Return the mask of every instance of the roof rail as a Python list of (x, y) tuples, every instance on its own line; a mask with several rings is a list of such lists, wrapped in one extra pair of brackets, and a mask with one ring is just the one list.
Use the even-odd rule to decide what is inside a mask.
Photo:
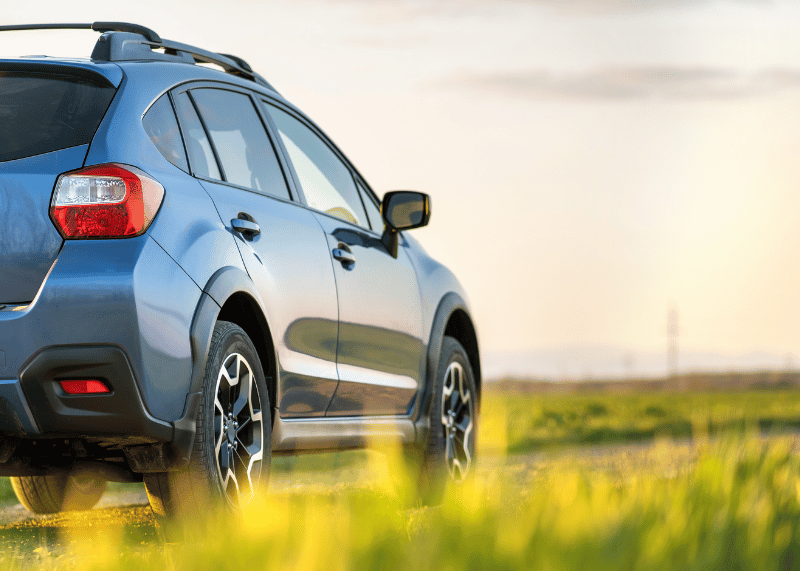
[[(261, 76), (252, 70), (245, 60), (232, 55), (212, 52), (186, 44), (163, 39), (154, 31), (144, 26), (122, 22), (95, 22), (90, 24), (86, 23), (13, 25), (0, 26), (1, 31), (79, 29), (94, 30), (102, 33), (91, 55), (92, 59), (104, 61), (156, 60), (169, 61), (181, 61), (194, 64), (198, 62), (218, 65), (226, 72), (253, 81), (274, 91), (276, 90)], [(155, 50), (164, 49), (163, 53)]]
[(79, 29), (83, 29), (92, 30), (100, 32), (115, 31), (136, 33), (145, 37), (150, 41), (156, 42), (160, 42), (161, 38), (152, 30), (143, 26), (135, 24), (120, 22), (95, 22), (93, 23), (51, 24), (10, 25), (0, 26), (0, 31), (48, 30)]

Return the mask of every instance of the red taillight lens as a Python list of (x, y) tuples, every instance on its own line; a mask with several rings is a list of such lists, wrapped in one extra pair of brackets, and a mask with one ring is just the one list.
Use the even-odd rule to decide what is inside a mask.
[(71, 395), (96, 394), (110, 393), (111, 392), (109, 388), (102, 380), (92, 379), (84, 379), (82, 380), (62, 380), (58, 381), (64, 392)]
[(103, 164), (60, 175), (56, 183), (50, 210), (52, 220), (64, 238), (116, 238), (137, 236), (143, 233), (151, 223), (163, 200), (164, 190), (159, 183), (135, 167), (116, 164)]

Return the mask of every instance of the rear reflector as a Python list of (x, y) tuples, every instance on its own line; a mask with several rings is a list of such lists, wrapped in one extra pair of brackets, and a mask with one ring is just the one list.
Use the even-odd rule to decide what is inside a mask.
[(58, 381), (64, 392), (71, 395), (96, 394), (110, 393), (111, 392), (109, 388), (103, 381), (95, 379), (84, 379), (82, 380), (62, 380)]
[(117, 164), (103, 164), (60, 175), (56, 183), (50, 210), (51, 218), (59, 231), (64, 238), (119, 238), (137, 236), (143, 233), (151, 223), (163, 200), (164, 190), (162, 185), (135, 167)]

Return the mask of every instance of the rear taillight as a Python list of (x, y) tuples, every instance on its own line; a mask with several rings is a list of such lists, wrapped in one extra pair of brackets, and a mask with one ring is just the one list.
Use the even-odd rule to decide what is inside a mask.
[(151, 223), (163, 200), (164, 188), (156, 181), (135, 167), (117, 164), (103, 164), (60, 175), (56, 183), (51, 203), (50, 216), (63, 238), (119, 238), (137, 236), (143, 233)]

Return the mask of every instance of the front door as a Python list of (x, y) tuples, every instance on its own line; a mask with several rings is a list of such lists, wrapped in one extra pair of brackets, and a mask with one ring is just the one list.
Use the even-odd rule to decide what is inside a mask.
[(402, 247), (397, 259), (393, 258), (380, 241), (380, 227), (373, 230), (377, 209), (367, 193), (358, 189), (352, 172), (331, 146), (296, 116), (268, 104), (269, 113), (276, 125), (293, 167), (296, 179), (326, 236), (328, 253), (336, 278), (339, 307), (339, 326), (337, 364), (339, 385), (326, 416), (405, 415), (412, 405), (420, 382), (423, 353), (421, 299), (414, 269)]

